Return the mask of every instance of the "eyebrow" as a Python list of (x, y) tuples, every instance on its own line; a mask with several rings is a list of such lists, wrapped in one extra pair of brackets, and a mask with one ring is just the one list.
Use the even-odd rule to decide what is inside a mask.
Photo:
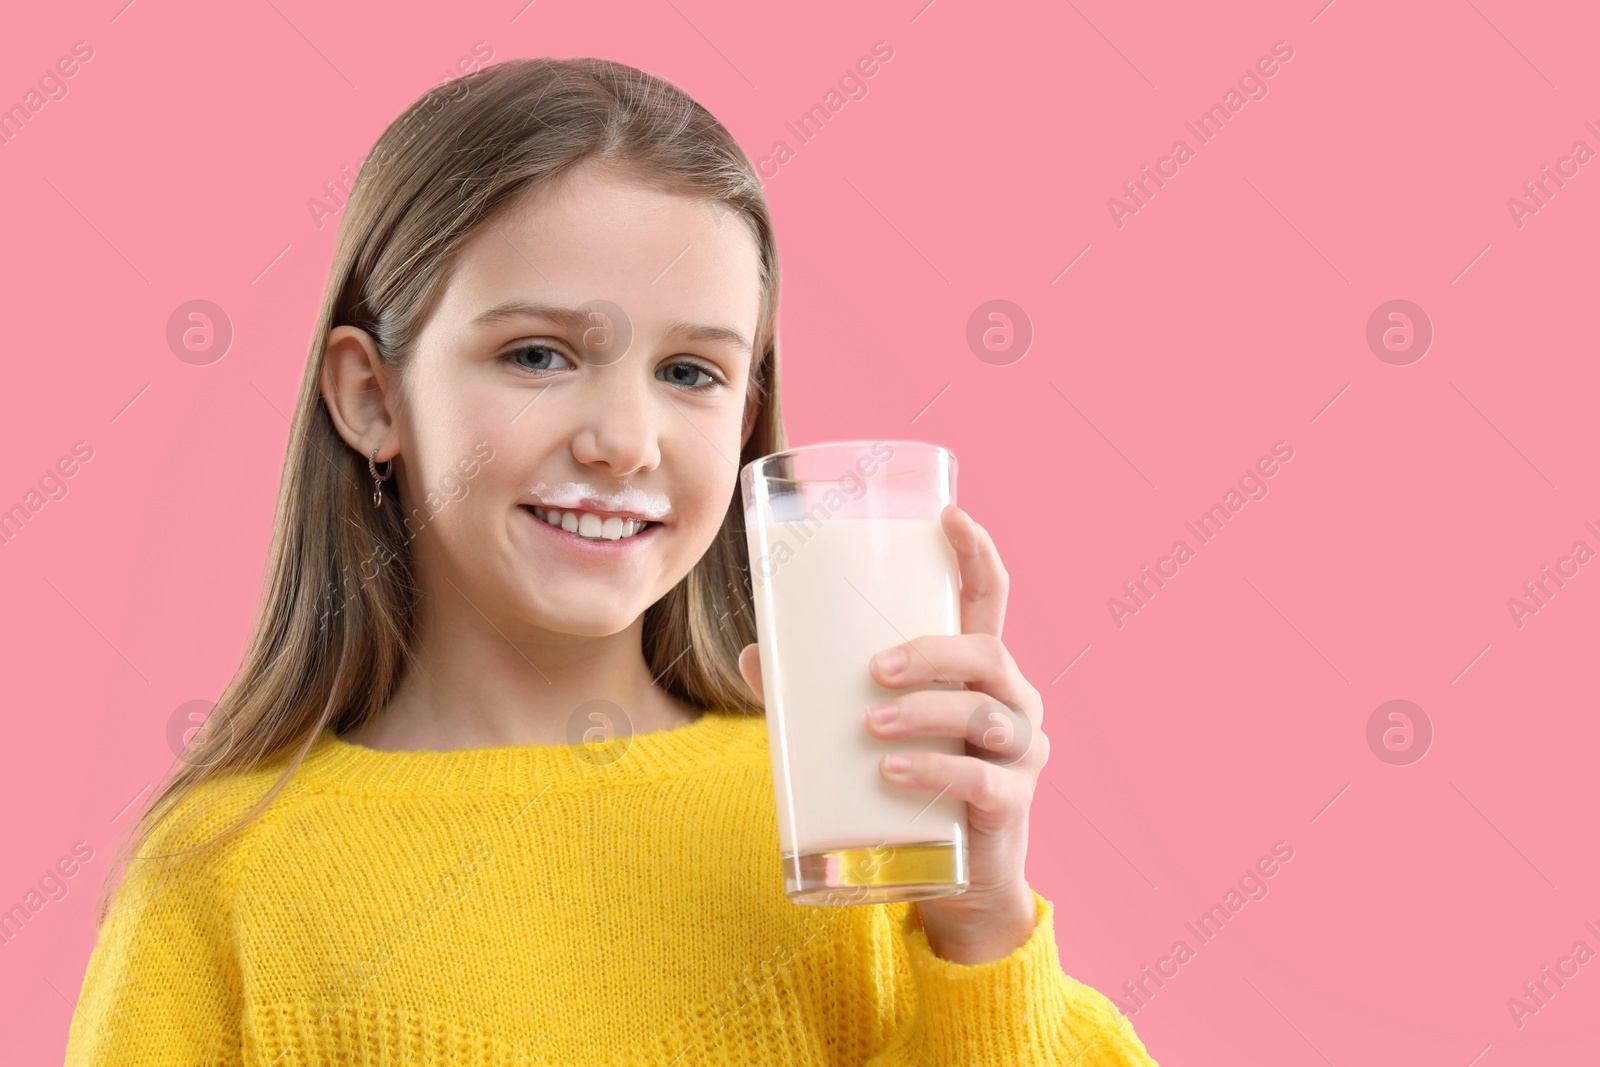
[[(590, 312), (580, 308), (565, 307), (513, 298), (502, 302), (480, 313), (470, 321), (473, 327), (485, 327), (522, 317), (536, 317), (552, 321), (569, 330), (580, 330), (590, 324)], [(664, 333), (667, 339), (728, 344), (747, 354), (753, 354), (753, 344), (738, 330), (725, 326), (678, 321), (668, 325)]]

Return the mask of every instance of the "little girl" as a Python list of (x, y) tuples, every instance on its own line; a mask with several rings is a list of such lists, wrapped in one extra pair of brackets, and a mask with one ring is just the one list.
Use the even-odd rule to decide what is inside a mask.
[[(772, 224), (756, 172), (724, 127), (673, 84), (598, 58), (501, 62), (429, 92), (387, 129), (362, 167), (347, 207), (289, 438), (261, 616), (242, 668), (136, 828), (132, 859), (102, 920), (69, 1036), (68, 1065), (632, 1065), (840, 1065), (880, 1067), (1151, 1067), (1144, 1045), (1106, 997), (1062, 972), (1050, 904), (1024, 880), (1029, 801), (1047, 754), (1041, 700), (999, 641), (1008, 581), (991, 538), (955, 506), (940, 517), (960, 563), (962, 634), (914, 637), (872, 662), (873, 677), (891, 688), (950, 678), (966, 688), (919, 689), (861, 719), (879, 739), (968, 735), (971, 755), (913, 751), (907, 767), (883, 761), (887, 782), (968, 802), (970, 889), (959, 896), (902, 904), (799, 907), (784, 896), (737, 471), (747, 462), (783, 448), (775, 323), (780, 275)], [(977, 706), (998, 701), (1028, 718), (1033, 744), (1017, 754), (967, 726)]]

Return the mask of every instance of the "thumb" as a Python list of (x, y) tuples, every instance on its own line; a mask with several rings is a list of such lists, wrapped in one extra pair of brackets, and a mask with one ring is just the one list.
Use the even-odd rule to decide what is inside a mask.
[(747, 684), (759, 699), (764, 700), (761, 678), (759, 648), (758, 643), (751, 643), (743, 648), (738, 659), (738, 664), (740, 672)]

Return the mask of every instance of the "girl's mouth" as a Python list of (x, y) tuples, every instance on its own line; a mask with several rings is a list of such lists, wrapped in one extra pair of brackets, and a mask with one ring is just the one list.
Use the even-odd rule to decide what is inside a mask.
[(567, 545), (608, 554), (624, 551), (652, 537), (661, 522), (613, 516), (602, 516), (581, 510), (548, 508), (537, 505), (520, 505), (521, 509), (545, 532)]

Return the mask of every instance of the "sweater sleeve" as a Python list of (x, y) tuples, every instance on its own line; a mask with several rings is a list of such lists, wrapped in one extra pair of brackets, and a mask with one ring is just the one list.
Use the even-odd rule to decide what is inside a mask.
[[(65, 1067), (224, 1067), (241, 1064), (241, 978), (229, 902), (229, 883), (212, 852), (165, 867), (160, 861), (132, 861), (127, 865), (92, 949), (69, 1030)], [(166, 851), (177, 847), (162, 823), (152, 834), (146, 852)]]
[(1036, 905), (1036, 925), (1027, 941), (1001, 959), (966, 966), (934, 954), (914, 904), (898, 922), (896, 956), (903, 954), (910, 973), (911, 1010), (897, 1005), (895, 1014), (906, 1021), (896, 1025), (890, 1044), (867, 1061), (866, 1067), (1157, 1067), (1127, 1019), (1104, 995), (1063, 973), (1053, 930), (1053, 905), (1031, 889)]

